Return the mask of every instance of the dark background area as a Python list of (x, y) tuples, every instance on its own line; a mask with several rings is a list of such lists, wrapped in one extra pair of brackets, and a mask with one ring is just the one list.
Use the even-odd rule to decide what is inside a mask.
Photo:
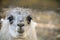
[(0, 9), (3, 8), (5, 8), (11, 6), (16, 6), (28, 8), (39, 9), (53, 9), (51, 10), (55, 9), (60, 8), (60, 0), (0, 0)]

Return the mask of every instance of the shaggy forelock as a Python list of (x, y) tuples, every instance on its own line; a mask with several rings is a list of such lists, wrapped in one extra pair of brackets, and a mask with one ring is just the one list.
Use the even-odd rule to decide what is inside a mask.
[(8, 12), (7, 16), (14, 15), (15, 16), (20, 14), (21, 15), (27, 16), (30, 15), (31, 11), (30, 9), (26, 9), (17, 7), (15, 8), (11, 9), (6, 12)]
[[(30, 9), (19, 8), (19, 7), (14, 8), (7, 11), (8, 14), (6, 15), (6, 19), (10, 19), (10, 21), (14, 19), (14, 20), (19, 20), (20, 19), (20, 20), (24, 20), (29, 17), (28, 16), (32, 16), (30, 14), (31, 13), (31, 10)], [(15, 17), (16, 19), (14, 19)], [(16, 18), (17, 17), (17, 18)]]

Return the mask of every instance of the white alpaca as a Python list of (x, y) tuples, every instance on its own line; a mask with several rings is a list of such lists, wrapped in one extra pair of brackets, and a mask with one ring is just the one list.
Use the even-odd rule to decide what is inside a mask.
[[(7, 15), (6, 14), (6, 19), (2, 20), (2, 26), (0, 34), (0, 40), (37, 40), (36, 32), (35, 27), (36, 27), (36, 23), (33, 21), (29, 14), (27, 14), (29, 15), (25, 14), (29, 12), (25, 9), (18, 8), (14, 8), (12, 9), (7, 13), (11, 13)], [(21, 10), (22, 10), (22, 11), (21, 12)]]

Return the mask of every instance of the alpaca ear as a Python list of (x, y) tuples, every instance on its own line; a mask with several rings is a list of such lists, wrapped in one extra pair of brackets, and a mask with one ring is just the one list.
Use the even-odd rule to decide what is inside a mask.
[(0, 29), (1, 31), (2, 23), (4, 20), (2, 17), (0, 20)]
[(32, 19), (32, 17), (30, 16), (31, 15), (27, 16), (26, 20), (27, 18), (27, 22), (29, 25)]
[(3, 19), (2, 23), (1, 24), (1, 31), (4, 32), (7, 30), (4, 28), (8, 28), (9, 24), (9, 20)]
[(3, 20), (4, 20), (0, 15), (0, 31), (1, 29), (1, 25)]

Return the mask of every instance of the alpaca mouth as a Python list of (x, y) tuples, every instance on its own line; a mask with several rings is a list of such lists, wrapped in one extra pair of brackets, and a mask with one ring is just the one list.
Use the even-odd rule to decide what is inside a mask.
[(15, 38), (17, 39), (24, 39), (24, 36), (19, 36), (17, 37)]
[(18, 35), (21, 36), (23, 36), (23, 34)]
[(23, 36), (25, 34), (23, 33), (19, 33), (18, 31), (18, 36)]
[(19, 28), (17, 32), (20, 34), (23, 34), (24, 33), (24, 29), (23, 28)]
[(17, 38), (24, 39), (25, 38), (23, 34), (19, 34)]
[(16, 38), (18, 39), (24, 39), (24, 37), (23, 36), (19, 36), (19, 37)]

